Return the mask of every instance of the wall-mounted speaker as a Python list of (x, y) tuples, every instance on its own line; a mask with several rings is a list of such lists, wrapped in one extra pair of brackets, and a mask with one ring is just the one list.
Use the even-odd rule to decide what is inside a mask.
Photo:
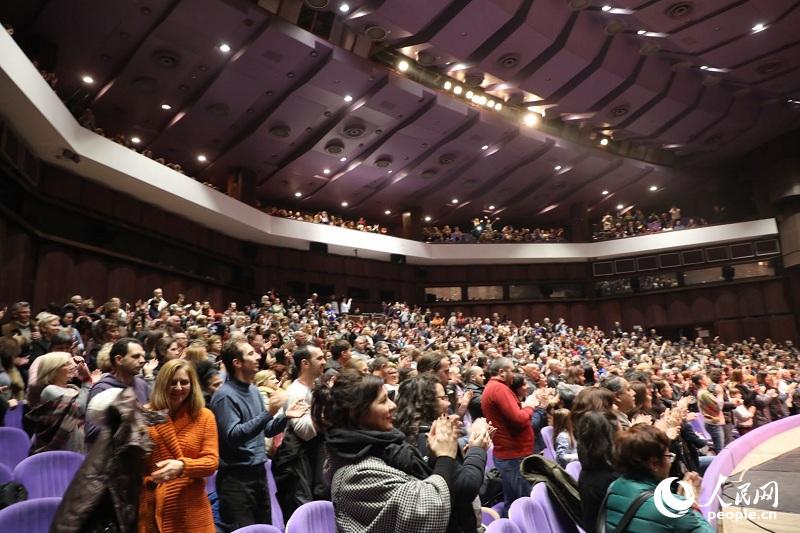
[(322, 254), (328, 254), (328, 245), (325, 243), (311, 241), (309, 244), (309, 251)]
[(723, 267), (722, 266), (721, 272), (722, 270), (722, 277), (723, 277), (725, 281), (730, 281), (734, 279), (735, 275), (735, 269), (733, 266), (727, 265)]
[(406, 264), (406, 256), (402, 254), (391, 254), (390, 259), (390, 263), (401, 265)]

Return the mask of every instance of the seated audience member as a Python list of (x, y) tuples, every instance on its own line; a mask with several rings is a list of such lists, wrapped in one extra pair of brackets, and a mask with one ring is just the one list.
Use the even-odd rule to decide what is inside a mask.
[(556, 460), (560, 466), (566, 467), (567, 463), (574, 461), (578, 459), (576, 444), (574, 438), (570, 410), (562, 408), (556, 409), (553, 413), (553, 449), (555, 450)]
[[(606, 526), (610, 532), (617, 529), (623, 516), (643, 493), (655, 490), (657, 484), (668, 477), (674, 455), (669, 450), (670, 439), (662, 431), (653, 426), (641, 423), (634, 425), (626, 431), (617, 432), (614, 443), (614, 464), (622, 476), (612, 483), (608, 492), (605, 509)], [(626, 530), (631, 533), (672, 532), (705, 532), (710, 533), (716, 531), (700, 514), (697, 499), (700, 494), (700, 476), (694, 472), (688, 472), (683, 479), (693, 487), (695, 499), (693, 509), (683, 516), (669, 517), (656, 509), (652, 494), (641, 502)]]
[(5, 414), (8, 410), (19, 409), (23, 409), (22, 402), (25, 392), (25, 386), (22, 376), (14, 362), (19, 358), (20, 350), (19, 342), (9, 337), (0, 337), (0, 416), (0, 425), (2, 425)]
[[(38, 395), (39, 403), (27, 416), (33, 424), (34, 435), (31, 448), (32, 453), (56, 450), (83, 452), (85, 448), (84, 439), (84, 423), (89, 392), (92, 386), (92, 377), (83, 359), (64, 352), (53, 352), (39, 357), (39, 367), (37, 384), (33, 386), (39, 391)], [(76, 376), (82, 384), (80, 388), (70, 383)]]
[(166, 422), (149, 427), (149, 434), (154, 446), (146, 463), (146, 471), (140, 495), (138, 533), (180, 533), (184, 532), (215, 533), (215, 527), (210, 504), (206, 496), (205, 479), (216, 471), (219, 460), (216, 423), (213, 413), (205, 407), (196, 371), (190, 362), (183, 360), (173, 360), (167, 362), (161, 369), (153, 387), (149, 408), (156, 411), (167, 410), (169, 414)]
[(393, 427), (393, 416), (396, 406), (389, 398), (380, 378), (346, 370), (337, 377), (332, 387), (320, 384), (315, 387), (313, 395), (313, 418), (316, 426), (324, 430), (328, 473), (332, 481), (331, 494), (336, 514), (337, 530), (348, 531), (440, 533), (446, 531), (451, 513), (451, 499), (458, 442), (452, 422), (444, 416), (434, 421), (428, 434), (428, 445), (432, 458), (432, 467), (422, 456), (417, 449), (407, 442), (404, 434)]
[(216, 365), (208, 361), (202, 361), (196, 365), (196, 369), (206, 407), (210, 405), (211, 398), (216, 391), (223, 383), (223, 378)]

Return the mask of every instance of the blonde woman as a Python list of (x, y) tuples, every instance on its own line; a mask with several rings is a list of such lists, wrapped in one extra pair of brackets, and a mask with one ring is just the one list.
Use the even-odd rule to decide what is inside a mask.
[[(274, 371), (270, 370), (262, 370), (255, 375), (253, 384), (257, 387), (262, 398), (265, 410), (269, 412), (274, 413), (286, 402), (286, 392), (282, 389)], [(265, 437), (265, 445), (268, 456), (272, 457), (277, 448), (281, 443), (283, 439), (283, 432), (273, 437)]]
[[(66, 352), (53, 352), (40, 357), (36, 387), (39, 404), (27, 416), (34, 424), (34, 436), (31, 453), (55, 450), (84, 451), (84, 423), (88, 394), (92, 384), (92, 375), (83, 359)], [(80, 388), (70, 383), (75, 377), (79, 378), (82, 384)]]
[(182, 358), (186, 360), (190, 361), (196, 365), (202, 361), (208, 361), (208, 354), (206, 348), (205, 343), (201, 341), (193, 341), (186, 349), (183, 354)]
[(206, 408), (198, 378), (193, 364), (183, 359), (176, 359), (165, 362), (155, 381), (148, 408), (158, 411), (166, 410), (170, 414), (167, 422), (148, 428), (154, 447), (146, 463), (146, 470), (151, 474), (145, 475), (140, 495), (138, 529), (139, 533), (180, 533), (190, 531), (194, 533), (215, 533), (215, 528), (211, 508), (205, 492), (205, 478), (216, 471), (219, 460), (216, 422), (213, 413)]

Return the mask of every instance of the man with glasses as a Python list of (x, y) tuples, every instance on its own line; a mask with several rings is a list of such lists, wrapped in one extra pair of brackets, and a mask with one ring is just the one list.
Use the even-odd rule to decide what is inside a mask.
[(514, 366), (510, 358), (498, 357), (492, 361), (489, 370), (491, 378), (485, 388), (481, 400), (481, 409), (485, 418), (497, 429), (492, 439), (494, 446), (493, 452), (495, 464), (500, 472), (505, 504), (505, 514), (515, 499), (530, 495), (531, 485), (521, 474), (520, 465), (523, 459), (534, 452), (534, 437), (531, 420), (538, 402), (532, 395), (520, 406), (514, 393), (510, 387), (514, 378)]

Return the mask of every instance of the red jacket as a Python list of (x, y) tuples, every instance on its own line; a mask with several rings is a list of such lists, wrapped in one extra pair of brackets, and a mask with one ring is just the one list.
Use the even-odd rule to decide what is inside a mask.
[(529, 407), (522, 408), (513, 391), (502, 381), (494, 376), (486, 386), (481, 399), (481, 408), (484, 416), (497, 430), (493, 437), (494, 457), (501, 459), (514, 459), (526, 457), (534, 453), (534, 435), (531, 423), (533, 409)]

